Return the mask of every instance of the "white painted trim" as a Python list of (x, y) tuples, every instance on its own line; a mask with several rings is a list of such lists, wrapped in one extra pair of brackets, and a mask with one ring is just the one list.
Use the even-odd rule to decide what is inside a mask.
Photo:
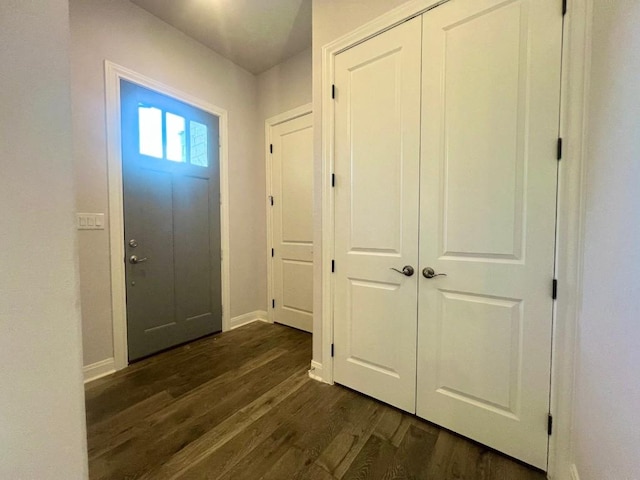
[(233, 318), (230, 321), (230, 326), (229, 331), (249, 324), (258, 321), (266, 322), (267, 323), (273, 323), (268, 320), (268, 315), (266, 311), (259, 310), (259, 311), (250, 312)]
[[(576, 342), (582, 290), (581, 282), (582, 272), (584, 201), (584, 176), (583, 157), (587, 124), (586, 120), (591, 37), (592, 0), (572, 0), (564, 27), (561, 129), (565, 147), (564, 157), (560, 165), (558, 215), (558, 241), (556, 269), (559, 286), (559, 296), (554, 309), (554, 332), (551, 410), (554, 415), (555, 432), (550, 441), (548, 473), (551, 479), (568, 478), (571, 459), (571, 434)], [(333, 285), (330, 267), (334, 246), (334, 208), (330, 180), (334, 162), (334, 107), (331, 95), (331, 86), (334, 81), (334, 61), (337, 54), (443, 2), (415, 0), (396, 8), (322, 48), (322, 73), (321, 80), (322, 102), (322, 199), (322, 363), (323, 367), (320, 380), (333, 384), (333, 360), (330, 354), (330, 347), (333, 340)]]
[(592, 28), (592, 0), (571, 0), (565, 22), (564, 33), (561, 120), (560, 128), (564, 149), (559, 171), (557, 242), (556, 255), (556, 276), (558, 280), (558, 296), (554, 310), (553, 357), (551, 377), (551, 411), (554, 417), (554, 433), (550, 438), (548, 472), (550, 479), (562, 479), (569, 478), (573, 462), (571, 439), (572, 434), (576, 343), (578, 338), (578, 327), (582, 297), (584, 223), (586, 203), (584, 197), (586, 188), (584, 160), (588, 122), (588, 105)]
[(316, 361), (312, 360), (310, 370), (308, 370), (308, 374), (310, 378), (317, 381), (324, 382), (323, 368), (322, 364)]
[(282, 113), (269, 118), (265, 122), (265, 126), (272, 127), (277, 125), (311, 113), (312, 113), (312, 103), (306, 104)]
[(113, 373), (116, 371), (115, 366), (115, 362), (114, 358), (109, 358), (83, 367), (84, 379), (85, 384), (92, 381)]
[(266, 251), (267, 261), (267, 304), (269, 321), (273, 323), (273, 310), (270, 306), (271, 299), (274, 299), (273, 274), (273, 259), (271, 256), (271, 249), (274, 248), (273, 235), (273, 224), (272, 211), (269, 198), (272, 194), (272, 156), (270, 150), (270, 145), (273, 141), (272, 136), (272, 130), (275, 126), (302, 116), (312, 113), (312, 104), (310, 103), (269, 118), (265, 122), (265, 154), (266, 176), (266, 187), (267, 197), (265, 200), (267, 224), (267, 247)]
[(222, 320), (223, 332), (230, 329), (230, 320), (229, 213), (228, 170), (228, 116), (227, 111), (209, 103), (107, 60), (105, 64), (107, 152), (108, 181), (111, 285), (113, 337), (115, 369), (120, 370), (128, 365), (127, 342), (126, 293), (124, 255), (124, 225), (123, 202), (122, 167), (120, 124), (120, 80), (124, 79), (170, 96), (219, 117), (220, 151), (221, 238), (222, 262), (221, 266), (223, 315)]
[(388, 12), (355, 30), (324, 46), (321, 54), (322, 68), (321, 84), (322, 98), (322, 169), (322, 188), (321, 192), (322, 212), (322, 261), (322, 351), (323, 381), (333, 384), (333, 359), (330, 354), (330, 346), (333, 341), (333, 282), (330, 267), (334, 251), (334, 205), (330, 179), (334, 163), (334, 104), (331, 94), (331, 86), (334, 82), (334, 66), (335, 56), (344, 51), (409, 19), (447, 2), (448, 0), (412, 0)]

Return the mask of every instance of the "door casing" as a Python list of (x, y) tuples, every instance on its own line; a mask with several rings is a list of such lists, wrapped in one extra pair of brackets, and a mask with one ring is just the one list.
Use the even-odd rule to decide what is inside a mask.
[(109, 222), (112, 314), (114, 357), (114, 366), (116, 371), (125, 368), (128, 364), (126, 292), (125, 266), (123, 260), (125, 255), (124, 242), (123, 180), (122, 169), (120, 95), (120, 80), (125, 80), (167, 95), (218, 117), (220, 132), (220, 216), (221, 254), (222, 258), (221, 269), (222, 301), (223, 310), (222, 321), (223, 332), (230, 328), (230, 312), (229, 223), (228, 164), (228, 114), (225, 110), (195, 97), (126, 68), (106, 60), (105, 69), (107, 127), (107, 153), (109, 213)]
[(274, 248), (273, 241), (273, 224), (272, 213), (269, 195), (272, 190), (272, 179), (273, 171), (271, 159), (270, 144), (272, 143), (271, 134), (272, 128), (280, 124), (297, 118), (312, 113), (312, 104), (309, 103), (269, 118), (265, 122), (264, 140), (265, 139), (264, 149), (265, 154), (266, 184), (267, 197), (265, 198), (265, 202), (267, 225), (267, 243), (266, 247), (267, 269), (267, 318), (270, 323), (274, 322), (273, 310), (271, 307), (271, 299), (274, 298), (274, 271), (271, 253), (271, 249)]
[[(584, 161), (589, 89), (588, 76), (591, 54), (593, 0), (572, 0), (566, 13), (563, 28), (561, 102), (559, 129), (564, 145), (559, 171), (556, 241), (556, 276), (558, 280), (558, 299), (554, 302), (553, 325), (551, 387), (551, 413), (554, 417), (554, 432), (550, 439), (548, 471), (549, 478), (568, 478), (572, 467), (571, 434), (576, 342), (580, 310), (585, 206), (585, 182)], [(411, 0), (332, 42), (322, 47), (321, 97), (314, 106), (316, 113), (314, 123), (321, 127), (321, 195), (315, 206), (321, 209), (321, 218), (315, 223), (316, 237), (322, 239), (319, 251), (315, 256), (315, 278), (320, 284), (321, 298), (314, 306), (315, 317), (314, 334), (320, 336), (321, 353), (314, 352), (309, 377), (333, 385), (333, 359), (331, 353), (333, 338), (333, 279), (331, 273), (331, 261), (334, 256), (333, 246), (334, 230), (334, 206), (331, 179), (334, 162), (334, 106), (331, 92), (335, 76), (334, 65), (336, 55), (409, 19), (445, 3), (450, 0)]]

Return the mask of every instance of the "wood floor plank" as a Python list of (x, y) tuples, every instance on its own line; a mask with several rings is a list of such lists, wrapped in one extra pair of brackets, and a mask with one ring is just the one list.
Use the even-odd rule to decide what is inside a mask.
[(177, 478), (194, 465), (210, 455), (236, 435), (258, 419), (269, 412), (290, 395), (294, 394), (303, 384), (309, 381), (302, 375), (296, 375), (288, 378), (264, 394), (223, 421), (181, 450), (168, 461), (159, 471), (151, 473), (142, 477), (151, 480), (158, 478)]
[(493, 480), (509, 480), (515, 478), (523, 480), (546, 480), (547, 477), (545, 473), (531, 468), (502, 455), (496, 452), (492, 452), (490, 458), (490, 478)]
[(328, 473), (339, 479), (343, 476), (366, 443), (374, 430), (384, 410), (380, 404), (367, 397), (355, 395), (351, 409), (354, 413), (352, 417), (320, 456), (316, 463), (321, 467), (326, 469)]
[(237, 435), (214, 451), (202, 460), (192, 465), (185, 473), (184, 478), (194, 479), (215, 479), (225, 474), (233, 468), (271, 435), (291, 416), (291, 412), (299, 412), (300, 408), (317, 397), (317, 388), (319, 384), (310, 380), (302, 386), (295, 394), (287, 397), (272, 414), (262, 416)]
[(114, 474), (122, 476), (138, 476), (166, 458), (171, 457), (241, 408), (250, 403), (257, 397), (268, 391), (274, 383), (280, 382), (291, 376), (295, 370), (300, 371), (298, 360), (283, 356), (275, 359), (268, 364), (245, 375), (241, 383), (229, 382), (221, 386), (215, 395), (201, 396), (195, 401), (187, 403), (176, 403), (147, 418), (141, 427), (135, 432), (135, 436), (113, 450), (109, 451), (94, 460), (96, 478), (108, 478), (107, 472), (115, 462), (119, 467)]
[(394, 458), (389, 463), (387, 470), (382, 478), (385, 480), (414, 480), (431, 478), (427, 476), (427, 472), (430, 461), (438, 436), (423, 429), (417, 427), (411, 423), (405, 433)]
[(489, 450), (444, 430), (439, 435), (429, 465), (427, 477), (443, 480), (489, 480)]
[[(253, 462), (254, 450), (260, 451), (264, 442), (270, 443), (269, 436), (284, 425), (288, 431), (296, 432), (296, 436), (291, 439), (292, 446), (301, 452), (304, 456), (309, 457), (309, 450), (304, 446), (314, 442), (315, 434), (309, 432), (308, 427), (311, 418), (318, 419), (311, 431), (332, 428), (325, 426), (333, 423), (328, 417), (338, 411), (333, 409), (334, 405), (341, 399), (341, 395), (332, 395), (326, 399), (317, 393), (326, 390), (328, 386), (312, 381), (307, 376), (307, 382), (299, 393), (290, 396), (290, 401), (285, 400), (273, 411), (259, 419), (247, 429), (247, 433), (242, 433), (187, 472), (188, 478), (217, 478), (222, 477), (242, 462), (249, 463)], [(313, 417), (303, 412), (314, 411)]]
[(389, 441), (381, 438), (376, 435), (371, 435), (342, 478), (345, 480), (377, 480), (382, 479), (386, 472), (390, 463), (396, 454), (397, 450)]
[(424, 421), (343, 387), (325, 385), (307, 377), (311, 354), (311, 335), (282, 326), (257, 322), (229, 332), (205, 338), (141, 361), (120, 372), (88, 384), (86, 388), (86, 399), (90, 480), (158, 480), (175, 479), (198, 480), (333, 480), (348, 479), (419, 480), (544, 480), (543, 473)]

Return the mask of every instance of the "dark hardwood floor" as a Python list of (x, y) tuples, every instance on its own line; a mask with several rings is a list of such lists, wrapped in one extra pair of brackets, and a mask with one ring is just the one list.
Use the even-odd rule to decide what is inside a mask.
[(197, 341), (147, 359), (109, 377), (92, 382), (86, 386), (86, 401), (90, 479), (140, 479), (154, 480), (173, 479), (278, 480), (383, 479), (482, 480), (543, 480), (545, 475), (486, 448), (346, 388), (326, 385), (309, 379), (307, 373), (311, 352), (311, 335), (293, 329), (257, 322), (229, 332)]

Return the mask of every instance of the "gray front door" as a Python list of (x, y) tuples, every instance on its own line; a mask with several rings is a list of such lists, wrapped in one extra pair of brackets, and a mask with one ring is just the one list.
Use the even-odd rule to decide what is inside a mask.
[(121, 99), (125, 235), (128, 341), (129, 361), (135, 360), (222, 329), (221, 306), (218, 118), (171, 98), (125, 81), (121, 81)]

